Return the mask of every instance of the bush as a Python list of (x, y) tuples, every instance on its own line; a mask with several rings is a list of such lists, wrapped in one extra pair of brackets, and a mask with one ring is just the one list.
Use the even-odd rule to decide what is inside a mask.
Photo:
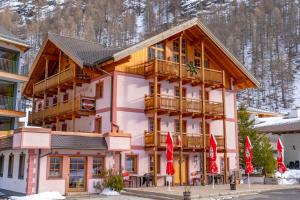
[(104, 179), (104, 187), (109, 188), (115, 191), (119, 192), (124, 188), (124, 184), (122, 175), (114, 173), (115, 172), (111, 169), (109, 170), (108, 170)]

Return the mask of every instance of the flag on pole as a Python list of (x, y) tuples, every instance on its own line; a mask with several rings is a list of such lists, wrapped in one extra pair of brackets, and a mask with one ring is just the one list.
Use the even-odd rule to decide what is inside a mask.
[(216, 163), (217, 155), (217, 143), (215, 138), (213, 134), (210, 134), (210, 139), (209, 156), (209, 169), (210, 173), (214, 174), (218, 172), (218, 167)]
[(284, 162), (284, 147), (280, 139), (281, 138), (278, 138), (277, 143), (277, 168), (280, 173), (284, 173), (287, 170), (285, 165)]
[(244, 154), (246, 167), (245, 168), (245, 173), (248, 174), (253, 173), (252, 157), (252, 146), (249, 138), (247, 135), (245, 143), (245, 149)]
[(166, 140), (166, 153), (167, 163), (166, 170), (166, 174), (172, 176), (174, 174), (173, 157), (173, 140), (172, 136), (170, 132), (168, 132)]

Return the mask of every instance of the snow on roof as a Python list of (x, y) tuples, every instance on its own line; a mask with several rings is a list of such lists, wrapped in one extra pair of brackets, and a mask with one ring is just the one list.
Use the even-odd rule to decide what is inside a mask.
[(261, 132), (268, 133), (278, 133), (297, 132), (297, 130), (300, 134), (300, 118), (290, 118), (286, 119), (282, 118), (273, 118), (271, 119), (265, 121), (265, 122), (255, 125), (255, 128)]

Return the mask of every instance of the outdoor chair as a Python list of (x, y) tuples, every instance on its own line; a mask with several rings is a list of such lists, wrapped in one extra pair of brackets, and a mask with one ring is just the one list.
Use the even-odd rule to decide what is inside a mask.
[(293, 161), (290, 161), (289, 165), (289, 169), (294, 169), (295, 167), (295, 165)]
[(153, 175), (150, 173), (146, 173), (142, 178), (142, 187), (146, 182), (146, 185), (148, 188), (151, 182), (151, 187), (153, 184)]
[(130, 177), (130, 174), (127, 172), (123, 172), (122, 174), (124, 185), (125, 183), (125, 187), (133, 187), (133, 181)]
[(300, 168), (299, 164), (300, 166), (299, 160), (295, 161), (295, 169), (299, 169)]
[(201, 183), (201, 175), (199, 171), (196, 171), (191, 173), (192, 181), (193, 186), (197, 185)]

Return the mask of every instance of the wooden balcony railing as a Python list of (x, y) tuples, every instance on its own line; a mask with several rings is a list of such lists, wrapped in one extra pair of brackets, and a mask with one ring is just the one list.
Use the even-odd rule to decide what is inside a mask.
[(77, 71), (75, 67), (70, 67), (66, 69), (45, 79), (38, 82), (34, 84), (33, 91), (35, 94), (51, 88), (57, 87), (60, 84), (67, 82), (76, 78), (77, 79), (85, 81), (89, 81), (90, 79), (90, 77), (84, 74), (78, 70)]
[[(179, 63), (173, 62), (174, 61), (161, 60), (157, 60), (158, 70), (158, 77), (178, 78), (179, 76)], [(132, 66), (128, 66), (125, 70), (125, 72), (137, 74), (147, 76), (145, 77), (150, 77), (154, 75), (154, 70), (155, 60), (152, 60), (138, 65)], [(222, 71), (215, 70), (213, 69), (205, 68), (204, 71), (204, 76), (205, 80), (204, 80), (206, 84), (214, 83), (217, 84), (222, 84), (222, 80), (223, 76)], [(199, 83), (201, 82), (202, 78), (202, 74), (201, 67), (197, 67), (196, 73), (193, 73), (189, 72), (185, 64), (184, 63), (181, 67), (183, 80), (188, 81), (195, 81)]]
[[(157, 106), (158, 111), (180, 112), (180, 101), (179, 97), (163, 95), (159, 95), (157, 98), (158, 98), (158, 108)], [(200, 114), (203, 113), (202, 105), (202, 101), (197, 99), (186, 98), (182, 98), (182, 109), (183, 113), (196, 113)], [(205, 114), (210, 115), (223, 115), (223, 103), (216, 102), (210, 101), (205, 101)], [(154, 110), (154, 96), (152, 95), (146, 95), (145, 98), (145, 112)]]
[[(181, 144), (179, 143), (178, 138), (179, 133), (176, 133), (172, 135), (173, 139), (173, 143), (175, 148), (180, 146), (182, 143), (183, 148), (188, 149), (203, 149), (203, 135), (198, 133), (199, 134), (193, 133), (195, 134), (188, 133), (184, 133), (181, 139)], [(144, 139), (145, 143), (145, 147), (153, 147), (154, 145), (154, 136), (153, 132), (145, 131)], [(166, 147), (166, 140), (167, 132), (165, 131), (158, 131), (158, 148), (162, 148)], [(224, 148), (224, 137), (222, 136), (215, 136), (219, 150)], [(208, 149), (209, 145), (209, 136), (207, 133), (206, 138), (206, 146)]]
[[(74, 99), (71, 99), (65, 102), (58, 103), (57, 105), (50, 107), (46, 108), (45, 110), (41, 110), (37, 112), (33, 112), (30, 117), (32, 121), (40, 120), (41, 121), (46, 118), (56, 117), (57, 116), (61, 115), (65, 115), (72, 112), (84, 112), (93, 114), (92, 113), (94, 112), (95, 108), (90, 110), (84, 110), (82, 107), (82, 99), (85, 98), (95, 99), (94, 97), (90, 97), (80, 96)], [(73, 102), (74, 104), (74, 110), (73, 109)]]

